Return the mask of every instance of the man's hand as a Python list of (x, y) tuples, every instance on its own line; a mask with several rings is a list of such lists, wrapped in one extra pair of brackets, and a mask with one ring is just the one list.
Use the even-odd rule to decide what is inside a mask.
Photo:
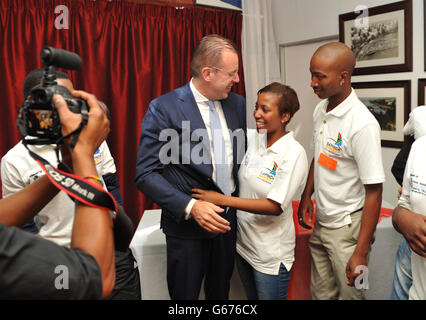
[(360, 274), (359, 269), (357, 273), (356, 271), (358, 266), (366, 266), (367, 264), (367, 257), (363, 255), (358, 255), (354, 253), (349, 260), (346, 267), (346, 275), (347, 279), (346, 284), (350, 286), (354, 286), (355, 278)]
[[(92, 157), (100, 145), (106, 138), (110, 130), (109, 126), (109, 122), (103, 110), (99, 106), (99, 104), (95, 96), (79, 90), (75, 90), (70, 93), (75, 97), (85, 99), (89, 107), (89, 121), (83, 128), (78, 139), (77, 145), (74, 149), (79, 149), (83, 152), (88, 152)], [(62, 134), (64, 136), (75, 130), (80, 125), (83, 115), (74, 113), (69, 110), (65, 101), (62, 96), (55, 94), (53, 97), (53, 101), (58, 111), (62, 127)]]
[(360, 273), (357, 269), (358, 266), (367, 266), (367, 256), (369, 252), (373, 235), (376, 228), (379, 216), (382, 199), (381, 197), (382, 193), (382, 184), (364, 184), (365, 194), (364, 206), (361, 218), (360, 229), (357, 244), (354, 251), (347, 264), (346, 268), (347, 284), (353, 287), (355, 279)]
[(308, 197), (303, 197), (303, 195), (299, 205), (298, 212), (298, 219), (299, 225), (307, 229), (312, 229), (313, 213), (313, 205), (312, 200)]
[(230, 231), (230, 223), (225, 219), (221, 217), (218, 213), (221, 213), (225, 210), (209, 202), (198, 200), (194, 204), (191, 211), (191, 215), (203, 229), (213, 233), (225, 233)]

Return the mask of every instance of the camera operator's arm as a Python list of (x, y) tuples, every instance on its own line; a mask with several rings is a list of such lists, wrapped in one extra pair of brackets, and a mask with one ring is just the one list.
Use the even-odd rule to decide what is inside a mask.
[[(112, 289), (115, 281), (114, 252), (114, 242), (112, 230), (112, 222), (108, 210), (99, 209), (87, 206), (80, 203), (76, 207), (71, 246), (74, 249), (81, 249), (92, 255), (98, 263), (101, 270), (103, 287), (103, 297), (108, 296)], [(96, 98), (82, 91), (72, 91), (73, 96), (82, 98), (87, 101), (90, 109), (89, 118), (87, 125), (83, 127), (75, 147), (71, 152), (74, 174), (83, 177), (97, 175), (95, 164), (93, 159), (93, 155), (99, 146), (105, 139), (109, 132), (109, 121), (105, 114), (99, 106)], [(63, 128), (63, 136), (74, 130), (80, 123), (81, 119), (81, 115), (75, 114), (68, 110), (65, 102), (61, 96), (55, 95), (54, 100), (58, 110)], [(97, 181), (93, 183), (101, 183)]]
[[(72, 240), (72, 249), (60, 246), (43, 238), (39, 238), (15, 228), (7, 228), (0, 222), (0, 273), (6, 276), (0, 276), (0, 299), (35, 299), (96, 299), (100, 297), (107, 297), (113, 289), (115, 278), (113, 232), (111, 219), (108, 210), (93, 208), (80, 204), (77, 205)], [(99, 108), (95, 97), (84, 93), (75, 93), (80, 97), (86, 100), (90, 108), (88, 124), (83, 128), (75, 148), (71, 152), (75, 174), (84, 177), (97, 174), (93, 158), (93, 153), (109, 132), (109, 121)], [(0, 202), (1, 217), (7, 209), (15, 210), (12, 206), (29, 206), (34, 203), (38, 206), (43, 206), (37, 201), (43, 202), (57, 192), (54, 187), (47, 183), (47, 178), (42, 178), (34, 184), (21, 191), (17, 195), (8, 197)], [(81, 115), (70, 112), (67, 107), (62, 97), (55, 96), (55, 102), (61, 119), (63, 136), (72, 131), (80, 124)], [(64, 283), (58, 282), (61, 277), (67, 279)], [(25, 213), (24, 220), (33, 213)], [(21, 204), (18, 200), (27, 201), (25, 205)], [(22, 198), (23, 194), (30, 199)], [(33, 212), (37, 208), (30, 208)]]
[(20, 226), (32, 219), (37, 214), (59, 191), (48, 179), (45, 175), (24, 189), (6, 198), (0, 199), (0, 222), (8, 226)]

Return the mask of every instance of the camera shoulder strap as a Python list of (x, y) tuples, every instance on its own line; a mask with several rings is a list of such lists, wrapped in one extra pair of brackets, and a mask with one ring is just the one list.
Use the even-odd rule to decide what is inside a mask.
[(67, 193), (72, 198), (86, 205), (102, 209), (107, 209), (113, 212), (113, 219), (115, 219), (118, 208), (117, 204), (113, 196), (109, 192), (85, 179), (54, 167), (47, 161), (28, 148), (28, 147), (24, 140), (23, 143), (33, 158), (40, 166), (47, 176), (50, 181), (59, 189)]

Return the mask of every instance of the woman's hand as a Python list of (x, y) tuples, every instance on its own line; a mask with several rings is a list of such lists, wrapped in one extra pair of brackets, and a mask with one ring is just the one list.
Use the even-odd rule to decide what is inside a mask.
[(224, 206), (223, 202), (225, 197), (224, 195), (215, 191), (199, 189), (192, 189), (193, 194), (192, 195), (193, 198), (213, 203), (214, 204), (220, 206)]

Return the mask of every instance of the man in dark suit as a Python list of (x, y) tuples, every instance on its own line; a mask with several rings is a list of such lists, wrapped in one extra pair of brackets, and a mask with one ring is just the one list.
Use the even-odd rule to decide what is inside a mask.
[[(169, 292), (172, 299), (198, 299), (203, 279), (206, 299), (227, 299), (233, 269), (236, 238), (236, 215), (234, 208), (221, 208), (211, 203), (191, 198), (192, 188), (201, 188), (219, 191), (229, 195), (238, 195), (238, 168), (245, 151), (246, 113), (245, 101), (243, 97), (230, 92), (233, 84), (239, 82), (238, 69), (239, 65), (237, 52), (234, 43), (218, 35), (208, 35), (201, 40), (194, 51), (191, 62), (191, 81), (183, 87), (174, 90), (152, 101), (142, 123), (142, 133), (138, 152), (135, 183), (140, 190), (162, 207), (161, 227), (166, 236), (167, 250), (167, 277)], [(224, 152), (218, 155), (218, 140)]]

